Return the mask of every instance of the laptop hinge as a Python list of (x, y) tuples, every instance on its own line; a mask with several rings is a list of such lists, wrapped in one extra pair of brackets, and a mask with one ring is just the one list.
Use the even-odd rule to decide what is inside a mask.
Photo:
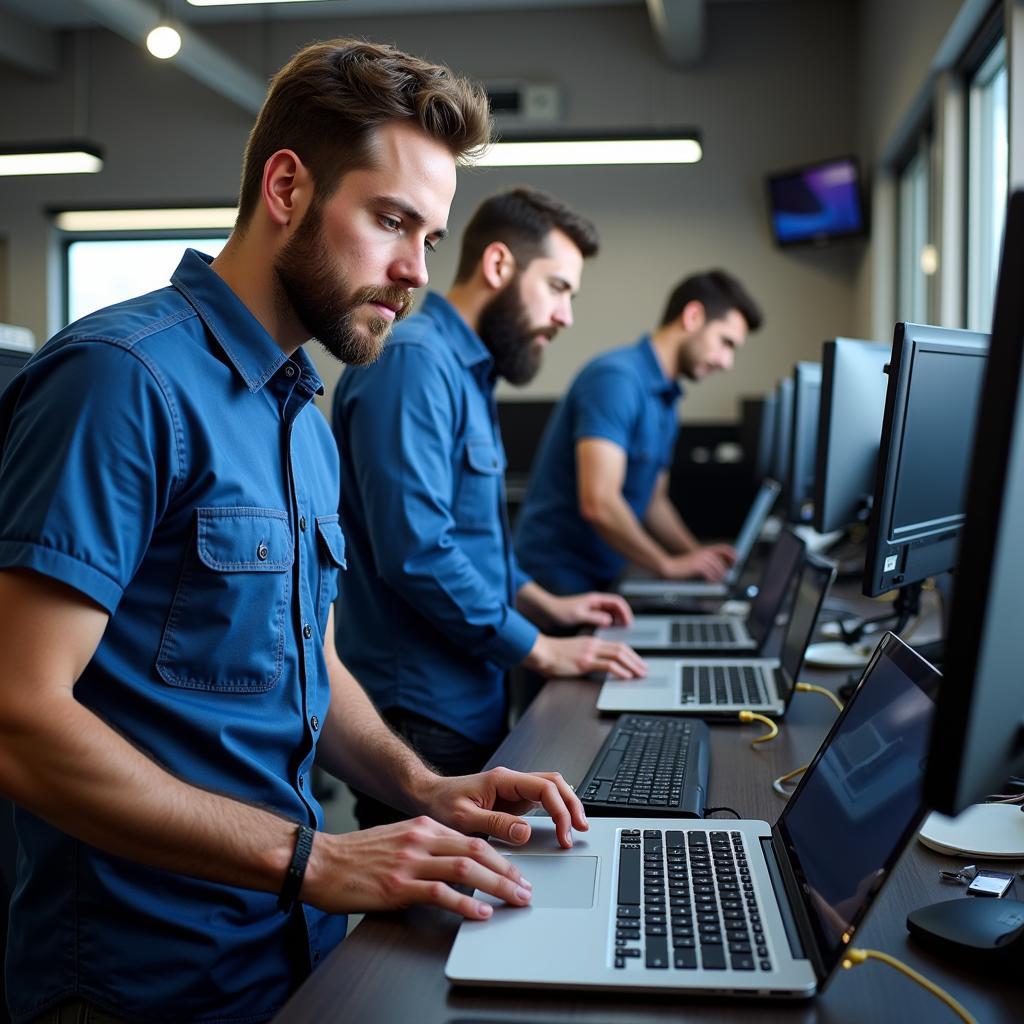
[(785, 848), (776, 826), (772, 826), (771, 838), (761, 838), (763, 853), (776, 894), (784, 925), (794, 957), (808, 959), (820, 984), (828, 973), (817, 950), (816, 938), (807, 917), (806, 907), (800, 893), (798, 882), (785, 857)]

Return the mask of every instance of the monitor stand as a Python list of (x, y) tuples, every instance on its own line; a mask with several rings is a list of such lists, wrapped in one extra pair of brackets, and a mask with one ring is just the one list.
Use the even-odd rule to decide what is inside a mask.
[(1004, 803), (974, 804), (954, 818), (934, 812), (927, 818), (918, 835), (919, 842), (940, 853), (971, 857), (1015, 860), (1024, 859), (1024, 814), (1020, 805)]

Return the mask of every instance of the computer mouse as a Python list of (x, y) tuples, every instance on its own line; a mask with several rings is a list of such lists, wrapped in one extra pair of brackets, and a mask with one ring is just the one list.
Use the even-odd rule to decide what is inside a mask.
[(935, 951), (973, 964), (1003, 967), (1012, 960), (1018, 963), (1024, 954), (1024, 902), (1014, 899), (1001, 899), (978, 897), (964, 897), (919, 908), (908, 915), (907, 927), (914, 938)]

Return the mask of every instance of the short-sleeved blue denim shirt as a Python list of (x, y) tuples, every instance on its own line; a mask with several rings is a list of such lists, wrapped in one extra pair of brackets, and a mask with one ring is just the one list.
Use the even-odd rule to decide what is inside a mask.
[[(310, 401), (323, 387), (303, 350), (288, 358), (201, 254), (189, 250), (166, 288), (92, 314), (56, 335), (33, 357), (0, 399), (0, 567), (31, 569), (77, 589), (111, 614), (102, 642), (75, 687), (75, 697), (167, 770), (190, 783), (272, 809), (294, 821), (320, 827), (323, 813), (311, 793), (310, 772), (330, 693), (322, 643), (345, 552), (338, 516), (338, 455), (328, 425)], [(289, 917), (277, 910), (275, 894), (233, 888), (136, 865), (82, 843), (20, 809), (15, 818), (20, 848), (6, 963), (8, 998), (15, 1021), (27, 1020), (74, 993), (130, 1020), (259, 1022), (273, 1015), (305, 975), (343, 938), (347, 920), (302, 906)]]
[(625, 560), (579, 514), (575, 454), (576, 443), (588, 437), (609, 440), (627, 452), (627, 470), (621, 493), (638, 519), (644, 519), (659, 474), (671, 466), (678, 430), (677, 405), (682, 393), (678, 384), (665, 376), (648, 335), (634, 344), (601, 354), (582, 369), (552, 415), (538, 451), (516, 527), (515, 545), (520, 564), (542, 585), (558, 593), (572, 593), (611, 586), (624, 568)]

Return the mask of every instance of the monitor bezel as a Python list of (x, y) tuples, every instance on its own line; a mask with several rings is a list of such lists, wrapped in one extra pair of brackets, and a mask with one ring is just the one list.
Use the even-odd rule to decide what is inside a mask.
[[(812, 517), (805, 515), (805, 507), (814, 500), (815, 480), (817, 465), (817, 450), (821, 445), (818, 431), (822, 374), (822, 364), (810, 361), (799, 361), (793, 366), (793, 385), (792, 412), (789, 439), (788, 477), (784, 492), (786, 516), (790, 522), (801, 524), (809, 523)], [(805, 457), (804, 445), (809, 444), (812, 434), (815, 447), (814, 455), (810, 462), (811, 477), (809, 481), (802, 478), (801, 465)], [(816, 385), (818, 389), (818, 403), (808, 403), (808, 388)]]
[[(893, 538), (894, 506), (913, 365), (919, 351), (941, 351), (946, 353), (973, 354), (987, 347), (988, 336), (980, 332), (943, 328), (902, 321), (895, 326), (880, 440), (872, 508), (869, 523), (863, 591), (867, 597), (876, 597), (892, 590), (921, 582), (927, 578), (955, 568), (964, 515), (929, 526), (908, 528), (900, 538)], [(904, 553), (905, 557), (887, 570), (887, 558)]]

